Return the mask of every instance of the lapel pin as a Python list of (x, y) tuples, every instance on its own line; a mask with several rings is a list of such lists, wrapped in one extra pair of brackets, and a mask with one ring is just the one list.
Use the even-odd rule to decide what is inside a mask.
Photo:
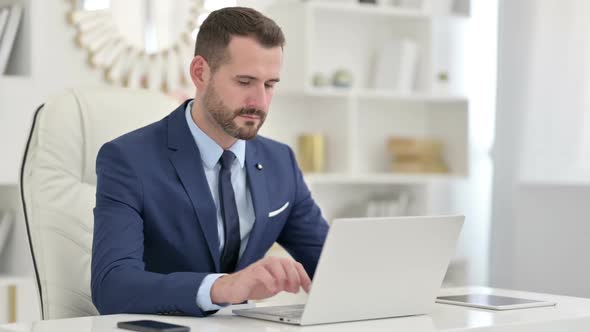
[(258, 170), (262, 170), (263, 168), (262, 164), (258, 163), (257, 162), (256, 167)]

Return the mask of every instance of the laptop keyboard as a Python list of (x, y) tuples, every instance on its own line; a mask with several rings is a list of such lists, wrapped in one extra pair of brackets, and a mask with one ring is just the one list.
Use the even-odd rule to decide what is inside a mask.
[(291, 318), (299, 318), (303, 315), (304, 305), (302, 304), (300, 305), (279, 306), (273, 307), (265, 307), (257, 308), (256, 311), (267, 315), (282, 317)]

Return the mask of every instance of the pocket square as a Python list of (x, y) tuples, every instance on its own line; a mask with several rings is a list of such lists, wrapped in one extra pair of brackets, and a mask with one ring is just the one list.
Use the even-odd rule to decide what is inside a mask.
[(268, 218), (273, 217), (279, 214), (285, 210), (289, 205), (289, 202), (286, 202), (282, 207), (276, 210), (269, 213)]

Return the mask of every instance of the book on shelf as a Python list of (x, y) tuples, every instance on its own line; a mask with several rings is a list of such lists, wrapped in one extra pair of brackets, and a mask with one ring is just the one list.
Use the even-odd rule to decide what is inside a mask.
[(377, 53), (374, 74), (374, 88), (378, 90), (388, 90), (403, 93), (409, 93), (414, 91), (416, 80), (419, 52), (418, 44), (414, 41), (409, 39), (404, 39), (400, 40), (391, 40), (385, 43)]
[[(22, 4), (14, 4), (1, 9), (3, 13), (6, 11), (6, 21), (0, 29), (2, 32), (0, 35), (0, 75), (5, 73), (8, 62), (13, 49), (21, 19), (23, 10)], [(0, 12), (0, 24), (1, 22), (2, 15)]]
[[(403, 8), (414, 9), (423, 9), (428, 6), (430, 0), (393, 0), (393, 5), (397, 7)], [(440, 0), (435, 0), (438, 1)]]

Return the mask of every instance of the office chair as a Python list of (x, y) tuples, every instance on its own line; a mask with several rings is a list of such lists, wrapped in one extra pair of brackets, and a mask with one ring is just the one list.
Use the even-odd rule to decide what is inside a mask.
[(21, 167), (20, 187), (28, 238), (36, 275), (43, 319), (53, 319), (97, 315), (98, 313), (91, 300), (90, 277), (93, 230), (93, 213), (96, 185), (95, 162), (98, 151), (103, 144), (127, 132), (163, 118), (179, 105), (176, 101), (160, 93), (116, 88), (102, 89), (71, 90), (51, 98), (35, 112)]

